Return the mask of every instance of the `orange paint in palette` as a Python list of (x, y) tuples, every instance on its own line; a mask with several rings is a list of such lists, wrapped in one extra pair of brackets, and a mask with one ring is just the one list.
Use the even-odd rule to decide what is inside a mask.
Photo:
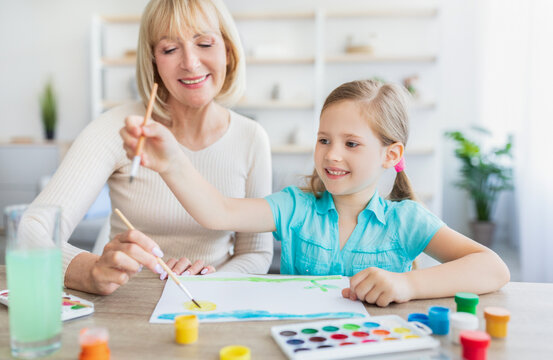
[(320, 321), (308, 323), (281, 325), (272, 327), (271, 332), (274, 339), (289, 359), (299, 360), (318, 359), (329, 359), (355, 357), (393, 353), (414, 350), (433, 349), (439, 347), (439, 342), (430, 336), (431, 330), (423, 324), (410, 323), (396, 315), (370, 317)]

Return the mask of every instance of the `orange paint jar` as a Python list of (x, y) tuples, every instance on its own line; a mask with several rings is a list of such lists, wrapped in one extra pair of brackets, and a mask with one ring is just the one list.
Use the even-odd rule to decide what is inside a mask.
[(507, 326), (510, 319), (510, 312), (504, 308), (496, 307), (488, 307), (484, 309), (484, 317), (486, 320), (486, 332), (491, 336), (495, 338), (503, 338), (507, 336)]
[(108, 332), (106, 328), (96, 327), (92, 328), (83, 328), (80, 332), (79, 340), (81, 347), (81, 352), (78, 360), (110, 360), (110, 350), (108, 346)]

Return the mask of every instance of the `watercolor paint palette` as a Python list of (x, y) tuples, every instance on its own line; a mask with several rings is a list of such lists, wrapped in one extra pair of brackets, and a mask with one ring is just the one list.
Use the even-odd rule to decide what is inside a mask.
[(410, 323), (396, 315), (387, 315), (356, 319), (331, 320), (274, 326), (271, 330), (272, 336), (289, 359), (298, 360), (321, 359), (340, 359), (363, 356), (385, 354), (436, 348), (441, 343), (430, 336), (431, 330), (423, 325)]
[[(65, 321), (89, 315), (94, 312), (94, 304), (91, 302), (71, 294), (64, 293), (62, 295), (62, 321)], [(0, 303), (1, 303), (7, 306), (9, 305), (9, 298), (8, 300), (9, 290), (0, 290)]]

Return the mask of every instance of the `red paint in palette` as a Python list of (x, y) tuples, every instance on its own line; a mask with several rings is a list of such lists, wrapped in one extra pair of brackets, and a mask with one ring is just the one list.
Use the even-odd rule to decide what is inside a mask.
[(352, 336), (357, 337), (366, 337), (370, 335), (366, 332), (360, 331), (356, 331), (352, 333)]
[(348, 336), (344, 334), (334, 334), (330, 336), (332, 337), (330, 338), (337, 340), (343, 340), (347, 338), (348, 338)]

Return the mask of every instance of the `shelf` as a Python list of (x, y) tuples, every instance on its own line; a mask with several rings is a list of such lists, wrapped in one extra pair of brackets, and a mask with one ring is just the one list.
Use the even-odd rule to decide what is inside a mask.
[(299, 145), (290, 144), (287, 144), (283, 145), (279, 145), (273, 146), (270, 151), (274, 154), (292, 154), (303, 155), (312, 154), (313, 152), (313, 147), (311, 146)]
[(315, 12), (310, 11), (308, 12), (259, 12), (237, 13), (231, 14), (235, 20), (269, 20), (306, 19), (315, 19)]
[(350, 18), (359, 17), (402, 18), (423, 18), (434, 17), (438, 14), (438, 10), (435, 8), (429, 8), (427, 9), (407, 9), (403, 10), (389, 9), (362, 10), (354, 12), (328, 11), (327, 16), (329, 18)]
[(247, 64), (256, 65), (260, 65), (283, 64), (312, 64), (316, 61), (314, 57), (309, 57), (287, 58), (255, 58), (249, 57), (245, 60)]
[(135, 66), (136, 64), (136, 57), (132, 56), (127, 57), (111, 58), (107, 58), (105, 57), (101, 58), (101, 63), (103, 67), (117, 67), (121, 66), (126, 67)]
[(269, 100), (267, 101), (263, 101), (241, 102), (237, 103), (233, 108), (243, 110), (303, 110), (301, 109), (309, 110), (313, 109), (314, 104), (311, 102), (291, 101), (277, 100), (279, 101)]
[[(283, 145), (279, 145), (273, 146), (271, 150), (273, 154), (310, 154), (314, 152), (314, 148), (310, 146), (302, 145), (287, 144)], [(405, 156), (425, 156), (432, 155), (436, 150), (432, 147), (419, 147), (421, 148), (407, 149)]]
[[(352, 18), (356, 17), (409, 18), (424, 18), (433, 17), (438, 14), (438, 10), (433, 7), (428, 9), (409, 9), (405, 10), (387, 9), (362, 10), (354, 12), (334, 11), (330, 11), (326, 13), (326, 18)], [(261, 11), (259, 12), (239, 12), (231, 14), (234, 20), (265, 20), (308, 19), (314, 19), (316, 15), (314, 11), (294, 12), (269, 12)], [(107, 23), (121, 24), (130, 23), (140, 23), (141, 15), (107, 15), (99, 17), (102, 22)]]
[(326, 57), (326, 63), (352, 63), (389, 62), (436, 62), (437, 57), (433, 55), (382, 55), (360, 54), (340, 54)]
[(117, 16), (101, 16), (99, 17), (100, 21), (106, 23), (119, 24), (140, 23), (141, 17), (140, 15), (119, 15), (121, 16), (115, 15)]

